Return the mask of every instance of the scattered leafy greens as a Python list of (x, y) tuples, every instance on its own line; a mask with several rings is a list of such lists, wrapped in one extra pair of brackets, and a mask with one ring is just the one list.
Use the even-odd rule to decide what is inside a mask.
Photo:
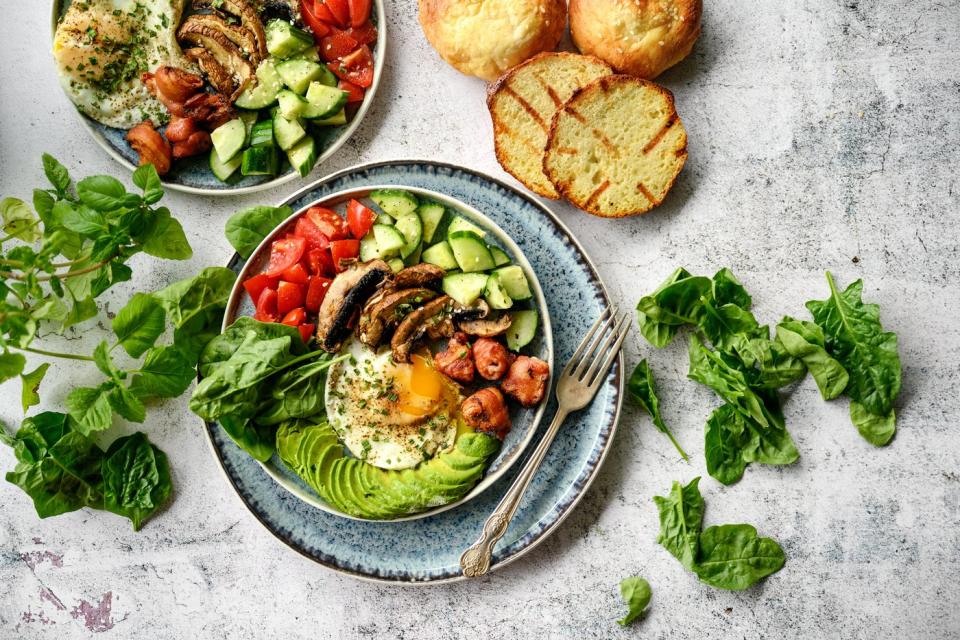
[(642, 616), (652, 597), (652, 591), (648, 581), (641, 577), (632, 576), (624, 579), (620, 582), (620, 591), (623, 599), (628, 608), (628, 612), (625, 617), (617, 621), (621, 626), (627, 626), (635, 620)]
[(777, 542), (769, 538), (760, 538), (753, 526), (746, 524), (711, 526), (701, 532), (704, 509), (704, 502), (698, 488), (699, 477), (684, 486), (675, 481), (667, 497), (655, 496), (654, 500), (659, 511), (660, 529), (657, 541), (675, 556), (685, 568), (695, 573), (701, 581), (716, 588), (732, 590), (745, 590), (763, 578), (779, 570), (785, 564), (785, 555)]
[(829, 401), (841, 394), (848, 384), (848, 374), (841, 364), (827, 353), (823, 331), (817, 324), (807, 321), (799, 321), (786, 316), (777, 326), (776, 331), (777, 338), (790, 355), (801, 360), (814, 379), (824, 399)]
[(629, 396), (651, 416), (653, 423), (657, 429), (668, 437), (683, 459), (687, 461), (688, 457), (664, 422), (659, 409), (659, 400), (656, 394), (655, 382), (647, 360), (643, 359), (635, 368), (628, 382), (627, 388)]
[(271, 232), (281, 223), (292, 215), (292, 209), (287, 206), (278, 207), (256, 206), (235, 213), (228, 220), (225, 227), (225, 235), (230, 243), (241, 257), (248, 258), (267, 235)]

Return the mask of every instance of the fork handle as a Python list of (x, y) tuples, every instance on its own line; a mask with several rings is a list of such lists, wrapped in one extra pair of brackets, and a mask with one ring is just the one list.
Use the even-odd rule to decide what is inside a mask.
[(560, 426), (570, 412), (563, 408), (559, 408), (545, 434), (527, 462), (498, 505), (484, 523), (482, 533), (478, 540), (461, 555), (460, 565), (466, 577), (479, 577), (489, 572), (493, 548), (505, 533), (511, 520), (515, 513), (526, 490), (544, 458)]

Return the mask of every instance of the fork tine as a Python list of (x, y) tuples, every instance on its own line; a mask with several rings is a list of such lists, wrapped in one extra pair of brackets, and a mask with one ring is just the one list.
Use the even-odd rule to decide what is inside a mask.
[(581, 359), (571, 371), (571, 375), (577, 379), (581, 379), (583, 375), (595, 357), (597, 348), (602, 342), (607, 334), (616, 324), (618, 317), (618, 311), (612, 307), (610, 317), (603, 324), (600, 328), (595, 337), (591, 337), (591, 340), (583, 342), (584, 352)]
[(569, 360), (564, 371), (572, 371), (581, 355), (583, 354), (587, 346), (592, 340), (599, 328), (603, 325), (608, 313), (612, 312), (614, 308), (604, 308), (596, 321), (583, 339), (574, 353)]
[(629, 322), (621, 326), (619, 334), (609, 353), (602, 363), (591, 368), (590, 375), (587, 377), (590, 378), (589, 387), (594, 390), (598, 387), (604, 377), (609, 370), (617, 356), (624, 341), (629, 332), (630, 326)]
[(589, 368), (580, 379), (585, 384), (589, 385), (599, 368), (605, 360), (605, 356), (613, 344), (625, 333), (629, 318), (629, 314), (625, 314), (617, 318), (617, 322), (609, 334), (604, 341), (596, 351)]

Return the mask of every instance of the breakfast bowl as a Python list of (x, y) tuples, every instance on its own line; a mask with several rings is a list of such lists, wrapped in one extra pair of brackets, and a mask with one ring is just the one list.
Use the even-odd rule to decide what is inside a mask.
[[(285, 447), (283, 427), (278, 433), (276, 454), (258, 463), (275, 482), (294, 497), (325, 512), (350, 519), (395, 522), (425, 518), (454, 508), (476, 497), (503, 476), (519, 460), (534, 437), (545, 410), (546, 401), (532, 406), (511, 405), (509, 431), (497, 435), (503, 440), (482, 459), (464, 462), (473, 432), (466, 432), (454, 417), (460, 405), (430, 409), (428, 427), (419, 429), (420, 440), (406, 452), (391, 437), (391, 429), (404, 427), (391, 416), (382, 418), (371, 436), (369, 407), (376, 406), (380, 381), (388, 377), (404, 397), (403, 380), (423, 386), (422, 378), (405, 378), (403, 366), (395, 362), (396, 351), (372, 350), (351, 336), (336, 350), (345, 357), (330, 366), (324, 384), (325, 421), (331, 428), (317, 438), (343, 454), (342, 464), (326, 465), (322, 481), (312, 482), (314, 476), (283, 454), (286, 449), (303, 449), (301, 433), (291, 435), (293, 445)], [(378, 194), (410, 193), (421, 203), (440, 208), (445, 239), (453, 237), (456, 224), (474, 229), (462, 235), (483, 234), (487, 247), (501, 254), (499, 267), (521, 272), (529, 286), (529, 296), (518, 297), (500, 317), (510, 314), (530, 314), (538, 320), (535, 332), (517, 349), (511, 344), (512, 334), (505, 335), (511, 349), (543, 362), (551, 372), (554, 366), (552, 333), (546, 298), (534, 270), (512, 238), (479, 210), (440, 192), (398, 184), (379, 184), (339, 191), (301, 206), (273, 229), (243, 263), (224, 315), (224, 332), (240, 318), (259, 315), (261, 311), (248, 284), (266, 272), (276, 245), (298, 233), (298, 221), (314, 210), (338, 211), (359, 202), (371, 211), (385, 208)], [(419, 496), (425, 496), (423, 506), (415, 512), (392, 512), (386, 497), (373, 499), (357, 498), (384, 474), (405, 479)], [(412, 376), (434, 367), (428, 351), (424, 360), (413, 354)], [(423, 265), (429, 265), (430, 249), (446, 242), (437, 240), (429, 246), (424, 234)], [(343, 508), (342, 493), (354, 496), (350, 504), (364, 504), (360, 510)], [(423, 451), (423, 461), (400, 459), (409, 452)], [(462, 396), (453, 391), (453, 397), (469, 396), (477, 387), (465, 385)], [(372, 264), (361, 245), (359, 265)], [(462, 387), (442, 380), (443, 390)], [(385, 496), (396, 495), (397, 490), (375, 494)], [(457, 477), (450, 476), (448, 465), (456, 469)], [(444, 277), (443, 292), (448, 291), (448, 277)], [(450, 279), (455, 278), (457, 269), (450, 269)], [(492, 294), (484, 289), (484, 297), (473, 306)], [(434, 444), (429, 456), (425, 445)], [(324, 345), (317, 328), (316, 340)], [(437, 401), (450, 395), (444, 390)], [(454, 463), (444, 456), (458, 456)], [(543, 384), (549, 390), (549, 374)], [(429, 236), (441, 233), (434, 227)], [(438, 417), (442, 427), (433, 427)], [(439, 351), (441, 341), (432, 342)]]
[[(363, 49), (368, 70), (372, 65), (372, 76), (367, 76), (361, 87), (349, 84), (348, 77), (355, 79), (338, 58), (329, 64), (318, 52), (321, 41), (319, 34), (313, 46), (288, 58), (276, 58), (277, 63), (306, 60), (315, 64), (308, 78), (296, 66), (290, 73), (297, 83), (304, 83), (289, 99), (298, 106), (306, 105), (307, 83), (331, 85), (317, 92), (328, 98), (331, 89), (344, 89), (345, 105), (341, 101), (327, 114), (291, 114), (276, 96), (270, 101), (250, 90), (232, 94), (233, 120), (242, 120), (240, 143), (232, 146), (229, 135), (214, 135), (217, 129), (230, 122), (226, 116), (203, 126), (210, 135), (202, 145), (203, 151), (190, 149), (190, 139), (175, 143), (170, 127), (155, 129), (173, 150), (171, 162), (167, 151), (168, 172), (160, 176), (165, 187), (176, 191), (207, 196), (232, 196), (256, 192), (306, 177), (334, 155), (357, 130), (372, 105), (382, 76), (387, 48), (387, 23), (383, 0), (371, 0), (368, 19), (363, 27), (374, 39), (358, 46), (356, 51)], [(60, 80), (68, 98), (74, 103), (76, 115), (89, 134), (111, 157), (132, 172), (140, 162), (143, 154), (134, 148), (128, 138), (138, 122), (169, 118), (172, 112), (144, 108), (140, 107), (148, 97), (146, 85), (132, 76), (119, 85), (130, 87), (129, 95), (107, 95), (108, 106), (120, 105), (113, 111), (104, 107), (103, 93), (70, 77), (86, 65), (88, 74), (97, 59), (103, 68), (109, 55), (98, 38), (109, 39), (107, 27), (97, 28), (96, 24), (109, 22), (109, 18), (90, 18), (90, 24), (71, 24), (77, 43), (75, 54), (83, 56), (80, 65), (65, 65), (59, 58), (63, 45), (56, 35), (74, 0), (53, 0), (51, 17), (54, 55)], [(184, 36), (167, 16), (176, 16), (180, 28), (201, 9), (202, 16), (223, 15), (220, 24), (234, 32), (245, 23), (222, 8), (230, 5), (247, 6), (248, 0), (174, 0), (160, 0), (160, 8), (131, 0), (95, 0), (82, 6), (115, 5), (114, 17), (146, 11), (147, 20), (156, 21), (132, 30), (137, 43), (144, 33), (152, 34), (159, 51), (174, 51), (169, 62), (181, 68), (197, 69), (182, 53), (204, 49), (195, 42), (178, 44), (176, 39)], [(291, 93), (294, 83), (288, 83), (288, 75), (264, 68), (275, 57), (273, 51), (251, 67), (260, 85), (275, 86), (278, 93)], [(265, 12), (276, 7), (289, 7), (291, 20), (304, 29), (308, 24), (298, 0), (270, 0), (257, 6)], [(273, 148), (269, 153), (259, 151), (241, 159), (251, 148), (260, 145), (255, 126), (282, 120), (291, 127), (260, 126)], [(215, 151), (228, 148), (237, 153), (222, 163)], [(128, 67), (137, 48), (120, 54), (118, 59)], [(189, 58), (198, 63), (204, 77), (210, 78), (200, 58)], [(198, 25), (195, 37), (202, 38), (207, 25)], [(154, 53), (150, 53), (151, 61), (147, 66), (155, 71)], [(267, 48), (272, 36), (267, 28)], [(149, 132), (151, 142), (159, 138)], [(213, 64), (206, 55), (205, 64)]]

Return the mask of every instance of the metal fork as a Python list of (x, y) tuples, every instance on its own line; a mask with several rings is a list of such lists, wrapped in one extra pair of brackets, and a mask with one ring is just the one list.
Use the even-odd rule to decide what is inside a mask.
[(558, 410), (543, 438), (499, 504), (485, 522), (479, 539), (461, 555), (460, 565), (466, 577), (480, 577), (489, 571), (493, 548), (505, 533), (527, 488), (543, 460), (561, 425), (570, 413), (584, 408), (593, 398), (617, 356), (629, 329), (629, 314), (618, 315), (615, 308), (603, 312), (587, 334), (557, 379), (556, 394), (558, 401)]

